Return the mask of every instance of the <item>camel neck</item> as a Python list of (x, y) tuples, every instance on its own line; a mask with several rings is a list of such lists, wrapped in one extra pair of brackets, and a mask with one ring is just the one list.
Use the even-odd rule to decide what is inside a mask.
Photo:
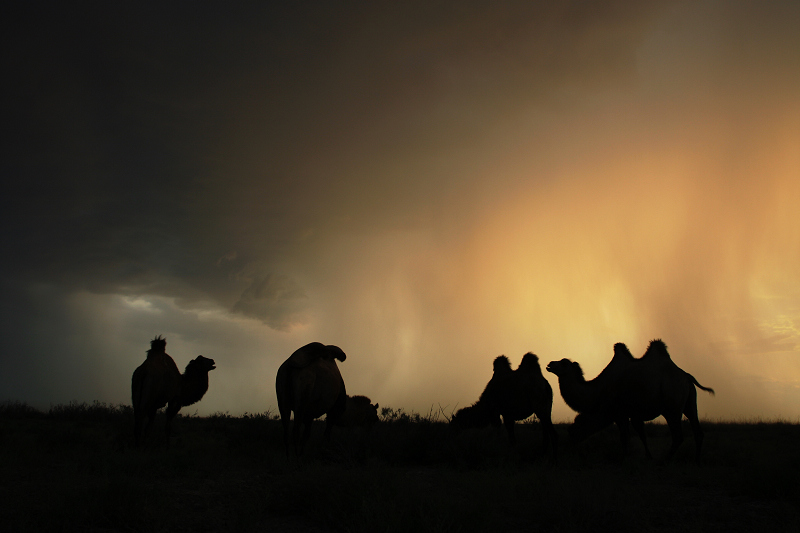
[(181, 405), (186, 406), (200, 401), (208, 389), (208, 373), (202, 374), (185, 374), (182, 376), (183, 384), (181, 395)]

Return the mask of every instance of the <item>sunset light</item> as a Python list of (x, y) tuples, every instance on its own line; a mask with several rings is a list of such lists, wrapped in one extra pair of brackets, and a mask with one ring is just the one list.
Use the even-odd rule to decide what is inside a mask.
[[(348, 9), (326, 4), (201, 12), (186, 17), (179, 7), (163, 7), (163, 15), (125, 13), (122, 6), (53, 8), (70, 12), (69, 22), (27, 14), (10, 36), (3, 63), (14, 81), (7, 93), (2, 171), (10, 185), (2, 196), (4, 262), (0, 268), (4, 348), (0, 361), (0, 400), (20, 400), (41, 408), (71, 401), (131, 403), (130, 378), (157, 334), (180, 369), (200, 353), (216, 362), (208, 393), (194, 409), (201, 414), (276, 411), (275, 375), (291, 352), (312, 341), (339, 346), (348, 356), (339, 366), (348, 391), (406, 411), (454, 410), (474, 402), (491, 376), (493, 358), (504, 353), (515, 367), (527, 351), (536, 353), (543, 367), (551, 360), (573, 359), (591, 379), (612, 359), (614, 343), (623, 342), (639, 358), (653, 339), (664, 339), (675, 362), (717, 393), (698, 397), (701, 419), (800, 419), (800, 14), (797, 3), (699, 2), (614, 4), (530, 3), (474, 5), (379, 3)], [(544, 373), (555, 391), (553, 420), (570, 422), (575, 414), (562, 400), (555, 375)]]

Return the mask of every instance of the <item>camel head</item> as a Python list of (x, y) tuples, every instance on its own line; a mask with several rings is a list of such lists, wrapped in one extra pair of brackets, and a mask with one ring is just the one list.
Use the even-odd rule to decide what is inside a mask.
[(551, 361), (546, 368), (547, 371), (554, 374), (560, 378), (563, 377), (578, 377), (583, 380), (583, 372), (578, 362), (573, 362), (565, 358), (559, 361)]
[[(370, 398), (363, 396), (348, 396), (345, 416), (350, 415), (354, 420), (354, 424), (366, 427), (371, 427), (380, 420), (378, 413), (379, 403), (371, 404)], [(353, 411), (348, 414), (347, 411)]]
[(378, 414), (379, 408), (379, 403), (370, 404), (370, 411), (369, 418), (368, 422), (370, 426), (376, 424), (380, 419)]
[(493, 370), (495, 373), (500, 372), (512, 372), (511, 364), (508, 358), (504, 355), (499, 355), (501, 356), (496, 357), (493, 363)]
[(185, 372), (186, 375), (194, 374), (207, 373), (212, 370), (216, 368), (214, 360), (200, 355), (198, 357), (191, 361), (189, 363), (186, 367)]

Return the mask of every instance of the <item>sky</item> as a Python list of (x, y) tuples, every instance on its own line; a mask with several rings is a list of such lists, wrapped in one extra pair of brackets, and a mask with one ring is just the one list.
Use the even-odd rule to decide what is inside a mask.
[[(639, 357), (653, 338), (664, 339), (675, 362), (717, 393), (697, 395), (701, 419), (800, 421), (800, 5), (796, 1), (730, 2), (374, 2), (210, 3), (9, 3), (0, 7), (3, 73), (0, 231), (0, 401), (22, 401), (39, 408), (72, 402), (130, 404), (130, 379), (156, 334), (167, 338), (167, 351), (181, 368), (199, 354), (216, 359), (207, 395), (184, 414), (277, 412), (274, 385), (277, 368), (295, 349), (314, 341), (340, 346), (348, 356), (339, 366), (349, 393), (367, 395), (382, 406), (446, 414), (475, 401), (491, 376), (493, 358), (505, 353), (515, 367), (529, 350), (543, 363), (565, 357), (580, 362), (588, 379), (600, 373), (620, 341)], [(560, 398), (556, 376), (544, 372), (555, 391), (553, 419), (566, 422), (575, 415)]]

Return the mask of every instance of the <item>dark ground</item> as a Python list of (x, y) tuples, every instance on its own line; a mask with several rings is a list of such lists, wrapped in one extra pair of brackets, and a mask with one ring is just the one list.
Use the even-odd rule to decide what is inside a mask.
[[(694, 442), (690, 433), (673, 462), (647, 461), (638, 440), (631, 440), (631, 452), (622, 460), (615, 428), (609, 429), (576, 446), (569, 443), (565, 424), (556, 426), (562, 442), (558, 463), (552, 466), (542, 454), (538, 423), (518, 424), (518, 445), (511, 449), (504, 433), (490, 428), (456, 434), (435, 417), (389, 410), (373, 431), (339, 430), (328, 445), (322, 439), (323, 422), (317, 423), (304, 459), (285, 459), (280, 423), (271, 414), (176, 418), (172, 440), (168, 449), (160, 443), (162, 417), (143, 450), (132, 449), (132, 413), (129, 407), (77, 404), (55, 407), (45, 414), (14, 402), (0, 406), (0, 529), (7, 531), (285, 531), (583, 531), (696, 531), (701, 532), (800, 531), (800, 424), (703, 422), (706, 433), (702, 463), (694, 462)], [(662, 457), (670, 442), (667, 427), (652, 423), (647, 429), (654, 456)]]

